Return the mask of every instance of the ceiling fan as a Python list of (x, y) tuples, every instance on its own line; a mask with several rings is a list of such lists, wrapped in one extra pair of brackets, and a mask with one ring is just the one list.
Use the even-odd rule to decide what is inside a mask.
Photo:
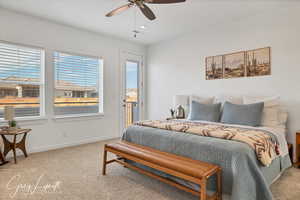
[(157, 18), (156, 17), (154, 13), (152, 11), (146, 4), (146, 3), (153, 4), (164, 4), (179, 3), (187, 1), (185, 0), (128, 0), (129, 3), (113, 10), (107, 14), (106, 13), (106, 17), (110, 17), (115, 15), (132, 7), (135, 6), (139, 7), (139, 8), (142, 12), (149, 20), (153, 20)]

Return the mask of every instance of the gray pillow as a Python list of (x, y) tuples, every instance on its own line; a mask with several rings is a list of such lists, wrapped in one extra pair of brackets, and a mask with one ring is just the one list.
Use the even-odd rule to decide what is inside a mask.
[(260, 126), (261, 122), (263, 107), (264, 109), (264, 104), (263, 102), (259, 103), (249, 104), (242, 104), (244, 105), (238, 104), (234, 104), (227, 102), (226, 101), (223, 107), (223, 111), (222, 115), (221, 120), (222, 123), (233, 124), (245, 125), (250, 126)]
[(192, 101), (190, 107), (190, 112), (188, 118), (188, 120), (201, 120), (205, 121), (218, 122), (220, 118), (221, 103), (215, 104), (204, 104), (194, 101)]

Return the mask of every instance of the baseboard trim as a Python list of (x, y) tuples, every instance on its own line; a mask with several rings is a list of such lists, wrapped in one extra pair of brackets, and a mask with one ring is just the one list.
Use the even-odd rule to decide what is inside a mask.
[[(87, 144), (102, 141), (113, 139), (117, 139), (119, 137), (106, 136), (103, 136), (99, 137), (88, 138), (78, 141), (76, 141), (68, 143), (63, 143), (61, 144), (44, 146), (30, 149), (27, 149), (27, 151), (29, 155), (33, 153), (45, 152), (48, 151), (53, 150), (70, 147), (77, 146), (85, 144)], [(8, 159), (12, 158), (12, 154), (10, 151), (6, 158)], [(18, 150), (17, 151), (17, 156), (23, 155), (23, 153)]]
[(48, 151), (58, 149), (69, 147), (81, 145), (86, 144), (102, 141), (113, 139), (116, 139), (116, 137), (106, 136), (101, 136), (103, 137), (99, 137), (87, 138), (82, 140), (69, 143), (65, 143), (56, 145), (51, 145), (43, 147), (33, 148), (34, 149), (29, 149), (29, 153), (35, 153)]

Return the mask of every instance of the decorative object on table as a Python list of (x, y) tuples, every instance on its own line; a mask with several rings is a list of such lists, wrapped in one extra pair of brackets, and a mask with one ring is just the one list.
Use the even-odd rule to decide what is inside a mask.
[(296, 134), (296, 161), (295, 165), (296, 167), (300, 167), (300, 132), (299, 130)]
[(176, 108), (176, 118), (179, 119), (184, 119), (185, 117), (185, 112), (184, 108), (180, 105)]
[(222, 55), (206, 57), (205, 61), (206, 65), (206, 80), (210, 80), (226, 78), (248, 77), (257, 76), (271, 75), (271, 47), (262, 48), (251, 50), (236, 52)]
[(4, 119), (8, 121), (8, 126), (9, 128), (14, 127), (16, 127), (16, 121), (14, 119), (15, 114), (14, 109), (14, 107), (12, 106), (5, 106), (4, 109)]
[(188, 96), (184, 95), (176, 95), (174, 98), (174, 105), (176, 112), (175, 116), (176, 116), (177, 119), (181, 119), (185, 118), (185, 108), (188, 103)]
[[(31, 131), (31, 129), (27, 129), (15, 128), (14, 129), (8, 128), (3, 128), (0, 130), (0, 134), (3, 140), (4, 146), (4, 151), (3, 153), (4, 159), (8, 153), (8, 152), (12, 150), (14, 155), (14, 160), (15, 164), (17, 163), (16, 154), (16, 150), (17, 148), (21, 150), (23, 153), (25, 157), (27, 157), (26, 144), (26, 138), (27, 134)], [(19, 135), (23, 135), (23, 136), (20, 142), (17, 142), (17, 136)], [(13, 136), (13, 141), (11, 142), (4, 136)]]
[(175, 117), (175, 109), (171, 108), (170, 107), (171, 118), (174, 119)]

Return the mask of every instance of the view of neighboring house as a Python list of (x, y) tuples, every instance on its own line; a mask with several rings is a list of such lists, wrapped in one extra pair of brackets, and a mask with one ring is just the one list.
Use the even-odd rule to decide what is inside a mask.
[[(11, 104), (16, 107), (33, 107), (38, 105), (39, 101), (40, 89), (39, 80), (35, 78), (25, 78), (13, 76), (1, 79), (0, 90), (0, 105), (12, 103)], [(56, 82), (55, 91), (55, 103), (63, 104), (63, 106), (70, 106), (83, 105), (79, 103), (91, 103), (95, 101), (98, 102), (98, 93), (96, 87), (86, 87), (74, 84), (70, 82), (60, 80)]]
[(1, 83), (2, 81), (4, 82), (0, 84), (0, 98), (12, 98), (16, 97), (20, 98), (25, 97), (38, 97), (39, 95), (39, 86), (38, 79), (32, 78), (24, 78), (12, 76), (9, 77), (0, 79)]
[(55, 94), (57, 98), (66, 98), (70, 97), (75, 98), (93, 98), (97, 97), (97, 88), (95, 87), (88, 86), (88, 87), (77, 85), (70, 82), (65, 81), (61, 80), (58, 80), (56, 83), (55, 90)]

